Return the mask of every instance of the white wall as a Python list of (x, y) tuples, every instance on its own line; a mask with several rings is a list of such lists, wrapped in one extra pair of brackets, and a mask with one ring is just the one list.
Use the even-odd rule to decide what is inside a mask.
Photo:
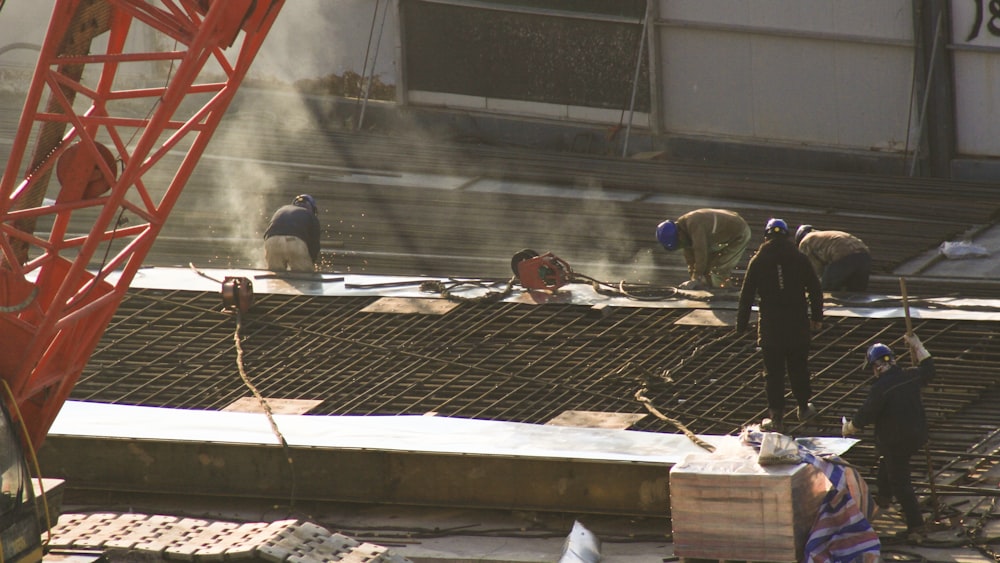
[(9, 48), (17, 43), (25, 43), (40, 46), (44, 39), (52, 9), (55, 0), (35, 0), (33, 1), (24, 1), (6, 2), (0, 12), (0, 67), (33, 67), (37, 56), (37, 51), (31, 49), (15, 48)]
[[(914, 144), (920, 99), (912, 100), (913, 29), (911, 0), (656, 0), (659, 11), (656, 86), (662, 95), (656, 112), (666, 133), (753, 142), (854, 150), (896, 152)], [(368, 66), (375, 60), (375, 73), (384, 84), (396, 84), (399, 78), (397, 6), (395, 0), (288, 0), (252, 70), (252, 77), (291, 82), (352, 71), (364, 73), (369, 42), (381, 36), (379, 48), (368, 53)], [(977, 37), (970, 40), (977, 1), (951, 2), (953, 44), (944, 46), (954, 61), (957, 152), (962, 156), (1000, 157), (1000, 137), (995, 130), (1000, 117), (1000, 34), (992, 34), (986, 24), (995, 23), (984, 0), (984, 20)], [(28, 82), (11, 70), (22, 74), (34, 66), (35, 51), (4, 48), (18, 43), (41, 44), (55, 0), (8, 1), (0, 13), (0, 89), (26, 88)], [(498, 110), (504, 113), (538, 113), (536, 108), (512, 106)], [(384, 18), (374, 10), (389, 7)]]
[[(953, 55), (955, 82), (955, 113), (956, 117), (957, 151), (963, 155), (975, 155), (1000, 157), (1000, 136), (997, 132), (997, 126), (1000, 121), (1000, 35), (993, 34), (988, 27), (991, 22), (995, 26), (1000, 26), (1000, 18), (994, 20), (990, 13), (989, 2), (983, 2), (984, 10), (981, 26), (974, 31), (976, 2), (952, 2), (952, 31), (953, 45), (947, 50)], [(968, 39), (976, 31), (976, 37)]]
[(864, 150), (903, 150), (907, 138), (912, 58), (912, 22), (910, 0), (850, 1), (752, 0), (659, 0), (659, 21), (661, 116), (666, 132)]

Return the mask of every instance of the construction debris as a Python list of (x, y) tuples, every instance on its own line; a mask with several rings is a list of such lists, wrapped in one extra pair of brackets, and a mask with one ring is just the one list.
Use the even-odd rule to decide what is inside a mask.
[(101, 552), (108, 561), (164, 560), (205, 561), (238, 561), (276, 563), (291, 561), (298, 563), (321, 563), (347, 561), (363, 561), (367, 563), (405, 563), (410, 560), (394, 554), (384, 547), (356, 540), (327, 530), (313, 523), (299, 520), (283, 520), (272, 522), (230, 522), (147, 514), (101, 512), (90, 514), (67, 514), (60, 519), (48, 544), (49, 552)]

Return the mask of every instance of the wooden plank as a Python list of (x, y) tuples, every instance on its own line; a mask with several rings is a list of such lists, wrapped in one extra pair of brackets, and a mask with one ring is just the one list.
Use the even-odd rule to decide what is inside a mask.
[(596, 428), (627, 429), (646, 416), (646, 413), (617, 413), (590, 411), (567, 410), (548, 421), (546, 425), (575, 427)]
[(826, 477), (811, 465), (779, 466), (762, 467), (745, 459), (721, 459), (677, 464), (670, 473), (671, 511), (675, 554), (681, 557), (735, 560), (794, 561), (801, 559), (805, 541), (821, 501), (829, 487)]

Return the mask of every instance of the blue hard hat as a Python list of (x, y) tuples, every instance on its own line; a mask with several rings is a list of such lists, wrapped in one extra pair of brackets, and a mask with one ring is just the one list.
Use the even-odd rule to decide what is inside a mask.
[(795, 238), (796, 244), (799, 244), (806, 235), (814, 230), (814, 228), (812, 225), (804, 224), (799, 226), (796, 232)]
[(297, 206), (306, 208), (311, 210), (314, 214), (318, 214), (318, 208), (316, 204), (315, 200), (311, 195), (307, 194), (300, 194), (294, 198), (292, 203)]
[(891, 349), (887, 345), (880, 343), (874, 343), (868, 349), (866, 355), (866, 360), (869, 367), (878, 361), (883, 361), (889, 363), (894, 362), (894, 355)]
[(666, 220), (657, 225), (656, 234), (657, 239), (664, 248), (671, 251), (676, 250), (679, 246), (679, 238), (676, 224), (670, 220)]
[(782, 236), (787, 236), (789, 231), (787, 223), (784, 220), (776, 218), (771, 218), (767, 223), (765, 229), (765, 237)]

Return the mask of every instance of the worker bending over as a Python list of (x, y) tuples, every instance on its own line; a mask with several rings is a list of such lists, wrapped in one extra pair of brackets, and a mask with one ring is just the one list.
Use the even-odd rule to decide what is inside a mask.
[(869, 249), (862, 240), (846, 232), (835, 230), (817, 230), (811, 225), (806, 224), (799, 227), (795, 237), (800, 251), (808, 257), (816, 273), (820, 277), (823, 290), (831, 292), (840, 291), (862, 292), (867, 290), (871, 266), (871, 258)]
[(285, 205), (275, 211), (264, 234), (264, 249), (267, 268), (273, 271), (313, 272), (320, 255), (320, 228), (316, 203), (312, 195), (302, 194), (295, 197), (291, 204)]
[(720, 209), (698, 209), (680, 216), (676, 221), (668, 220), (661, 222), (657, 228), (657, 239), (667, 251), (682, 249), (689, 273), (689, 280), (680, 285), (681, 289), (703, 290), (714, 288), (732, 287), (730, 277), (738, 262), (743, 258), (751, 238), (751, 231), (745, 220), (736, 212)]

